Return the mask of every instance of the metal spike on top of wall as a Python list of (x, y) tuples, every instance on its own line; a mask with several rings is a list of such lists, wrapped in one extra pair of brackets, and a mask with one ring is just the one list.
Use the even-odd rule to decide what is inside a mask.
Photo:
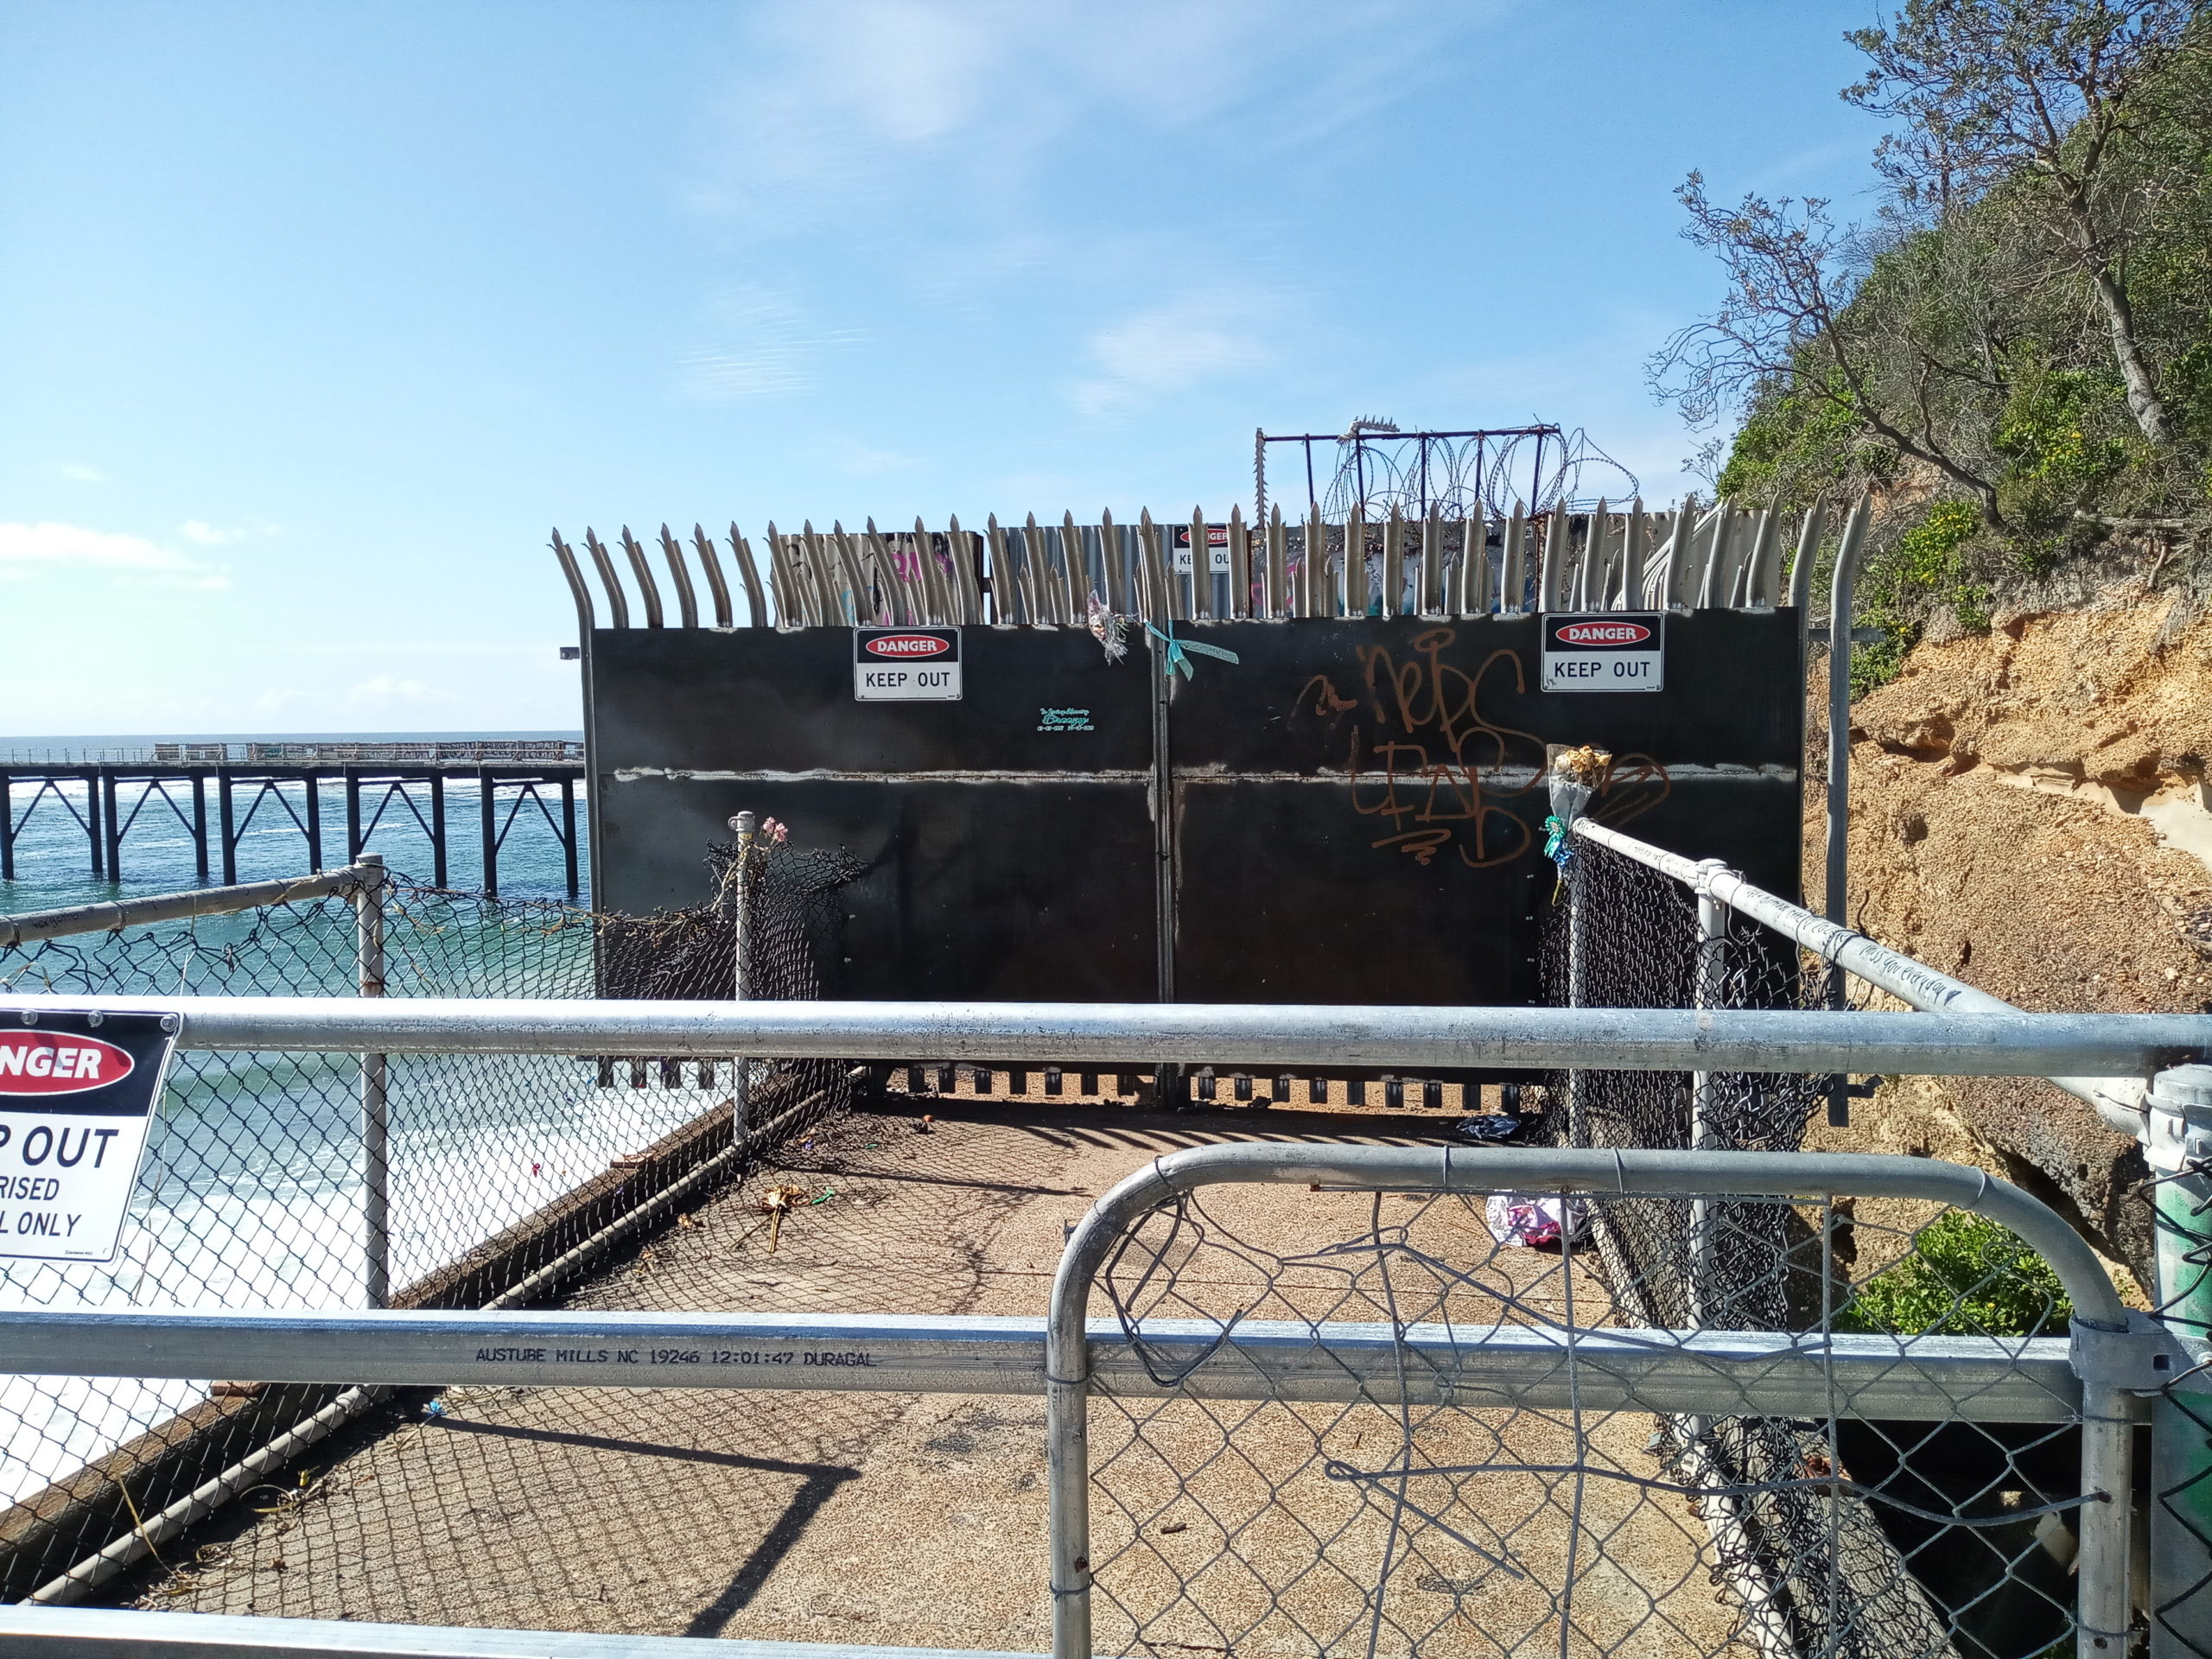
[[(956, 515), (938, 532), (917, 517), (912, 534), (804, 524), (795, 536), (766, 523), (760, 550), (731, 523), (727, 543), (742, 594), (732, 590), (715, 541), (696, 524), (689, 545), (663, 523), (658, 539), (665, 575), (657, 575), (645, 544), (625, 525), (614, 538), (620, 557), (589, 527), (575, 548), (556, 528), (550, 542), (585, 635), (604, 626), (784, 629), (860, 625), (1084, 627), (1094, 597), (1113, 614), (1155, 625), (1402, 616), (1465, 618), (1529, 610), (1803, 609), (1827, 524), (1821, 502), (1804, 513), (1694, 498), (1653, 511), (1639, 498), (1576, 513), (1563, 503), (1533, 518), (1521, 503), (1502, 524), (1478, 511), (1453, 520), (1436, 508), (1416, 518), (1393, 506), (1386, 521), (1370, 525), (1356, 509), (1335, 524), (1316, 506), (1301, 520), (1286, 518), (1278, 502), (1248, 526), (1240, 503), (1217, 524), (1199, 507), (1164, 522), (1141, 508), (1128, 526), (1105, 510), (1088, 526), (1068, 511), (1050, 528), (1028, 513), (1017, 529), (988, 515), (984, 533), (963, 531)], [(1227, 582), (1214, 575), (1211, 539), (1227, 536)], [(1179, 568), (1174, 538), (1190, 537), (1189, 574)]]

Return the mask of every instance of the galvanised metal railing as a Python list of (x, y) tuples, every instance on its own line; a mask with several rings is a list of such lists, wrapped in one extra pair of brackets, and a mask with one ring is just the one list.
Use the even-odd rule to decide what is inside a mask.
[[(2105, 1523), (2127, 1487), (2117, 1390), (2156, 1388), (2174, 1354), (2120, 1310), (2085, 1246), (2043, 1207), (1980, 1174), (1911, 1160), (1762, 1160), (1751, 1154), (1422, 1154), (1428, 1165), (1247, 1147), (1252, 1179), (1338, 1180), (1446, 1194), (1508, 1185), (1568, 1193), (1886, 1193), (1943, 1199), (2012, 1225), (2056, 1267), (2082, 1319), (2069, 1358), (2051, 1343), (1903, 1350), (1839, 1331), (1811, 1350), (1785, 1332), (1579, 1330), (1563, 1345), (1526, 1330), (1432, 1333), (1397, 1324), (1325, 1334), (1147, 1321), (1115, 1337), (1071, 1332), (1066, 1295), (1046, 1326), (783, 1321), (505, 1314), (245, 1315), (35, 1313), (6, 1316), (8, 1351), (37, 1374), (199, 1376), (353, 1382), (454, 1381), (461, 1347), (524, 1352), (495, 1363), (515, 1384), (919, 1389), (931, 1365), (959, 1392), (986, 1392), (979, 1374), (1058, 1389), (1122, 1374), (1132, 1399), (1173, 1376), (1175, 1398), (1337, 1399), (1344, 1388), (1366, 1401), (1408, 1368), (1450, 1370), (1455, 1396), (1540, 1410), (1568, 1389), (1575, 1408), (1777, 1416), (1827, 1408), (1883, 1412), (1906, 1408), (1890, 1387), (1946, 1377), (1945, 1394), (2000, 1422), (2055, 1399), (2084, 1427), (2085, 1495), (2105, 1510), (2082, 1509), (2082, 1652), (2109, 1658), (2126, 1628), (2126, 1541)], [(1077, 1052), (1105, 1064), (1370, 1065), (1691, 1072), (1875, 1073), (2146, 1079), (2212, 1048), (2212, 1016), (2032, 1014), (2007, 1010), (1899, 1014), (1658, 1009), (1316, 1007), (1156, 1005), (606, 1002), (526, 999), (27, 996), (0, 999), (0, 1022), (33, 1024), (48, 1009), (130, 1009), (175, 1014), (186, 1049), (372, 1054), (588, 1054), (904, 1060), (920, 1052), (957, 1059), (1051, 1060)], [(563, 1351), (709, 1351), (731, 1356), (713, 1368), (557, 1357)], [(1204, 1360), (1227, 1354), (1244, 1370), (1235, 1383), (1198, 1380)], [(1096, 1343), (1090, 1370), (1069, 1358), (1077, 1339)], [(1881, 966), (1846, 939), (1838, 952)], [(1056, 1568), (1058, 1591), (1081, 1587)]]
[(1898, 1014), (1809, 1011), (990, 1002), (734, 1002), (412, 997), (84, 997), (0, 996), (0, 1020), (62, 1009), (149, 1011), (179, 1017), (181, 1048), (281, 1052), (725, 1057), (736, 1054), (873, 1061), (939, 1058), (1044, 1062), (1077, 1052), (1102, 1064), (1321, 1065), (1819, 1073), (1835, 1071), (1986, 1077), (2082, 1073), (2144, 1077), (2212, 1048), (2212, 1014), (1993, 1013)]
[[(1093, 1587), (1103, 1547), (1093, 1535), (1090, 1395), (1243, 1400), (1490, 1408), (1478, 1464), (1455, 1470), (1422, 1454), (1441, 1427), (1432, 1415), (1399, 1419), (1402, 1465), (1373, 1478), (1440, 1541), (1462, 1547), (1522, 1577), (1465, 1529), (1486, 1524), (1495, 1550), (1520, 1541), (1497, 1479), (1512, 1472), (1609, 1478), (1700, 1499), (1830, 1486), (1832, 1505), (1849, 1497), (1893, 1500), (1840, 1474), (1832, 1434), (1790, 1459), (1780, 1477), (1731, 1489), (1646, 1479), (1610, 1466), (1592, 1449), (1583, 1414), (1625, 1410), (1692, 1414), (1694, 1443), (1720, 1417), (1987, 1421), (2018, 1408), (2027, 1421), (2072, 1421), (2082, 1427), (2076, 1627), (2082, 1659), (2115, 1659), (2127, 1642), (2133, 1422), (2142, 1414), (2128, 1389), (2157, 1386), (2160, 1332), (2127, 1311), (2088, 1245), (2044, 1204), (1978, 1170), (1912, 1158), (1842, 1154), (1230, 1145), (1190, 1149), (1159, 1158), (1104, 1194), (1070, 1236), (1052, 1289), (1046, 1356), (1055, 1659), (1089, 1659), (1094, 1651)], [(1827, 1210), (1845, 1197), (1916, 1200), (1995, 1220), (2044, 1256), (2074, 1302), (2070, 1367), (2079, 1382), (2028, 1403), (2029, 1366), (2055, 1360), (2061, 1344), (1991, 1338), (1841, 1334), (1828, 1296), (1809, 1330), (1760, 1332), (1592, 1328), (1604, 1315), (1577, 1316), (1571, 1287), (1560, 1313), (1541, 1316), (1526, 1285), (1505, 1289), (1491, 1260), (1444, 1262), (1395, 1216), (1353, 1253), (1386, 1264), (1379, 1296), (1394, 1325), (1371, 1328), (1379, 1360), (1338, 1337), (1347, 1326), (1319, 1319), (1295, 1331), (1306, 1364), (1287, 1380), (1252, 1364), (1240, 1316), (1211, 1324), (1209, 1348), (1154, 1340), (1147, 1324), (1124, 1313), (1120, 1345), (1101, 1342), (1086, 1313), (1110, 1262), (1159, 1305), (1172, 1294), (1159, 1281), (1204, 1276), (1208, 1217), (1190, 1201), (1205, 1190), (1253, 1184), (1399, 1195), (1560, 1194), (1567, 1256), (1580, 1230), (1570, 1208), (1629, 1197), (1814, 1202)], [(1229, 1538), (1221, 1554), (1179, 1568), (1178, 1594), (1119, 1610), (1146, 1649), (1193, 1630), (1171, 1622), (1208, 1575), (1264, 1576), (1265, 1564), (1236, 1547), (1237, 1524), (1221, 1519)], [(1516, 1465), (1514, 1425), (1497, 1408), (1569, 1411), (1580, 1466)], [(1274, 1622), (1211, 1630), (1223, 1642), (1287, 1627), (1325, 1652), (1349, 1632), (1314, 1630), (1315, 1615), (1286, 1592), (1274, 1596)], [(1441, 1631), (1408, 1626), (1389, 1595), (1387, 1553), (1382, 1577), (1360, 1582), (1374, 1611), (1373, 1637), (1395, 1637), (1417, 1651)], [(1344, 1459), (1376, 1429), (1371, 1420), (1357, 1436), (1318, 1434), (1312, 1457), (1329, 1481), (1352, 1479)], [(1768, 1606), (1752, 1633), (1769, 1651), (1807, 1652), (1802, 1625)], [(1877, 1354), (1915, 1368), (1917, 1382), (1888, 1404), (1859, 1390), (1882, 1366)], [(1247, 1411), (1218, 1426), (1224, 1445), (1262, 1440), (1268, 1431)], [(1284, 1255), (1264, 1277), (1308, 1274), (1330, 1255), (1308, 1249)], [(1821, 1652), (1860, 1652), (1883, 1631), (1828, 1630)], [(1287, 1489), (1312, 1466), (1271, 1471), (1265, 1508), (1294, 1507)], [(1399, 1516), (1392, 1534), (1410, 1576), (1424, 1528)], [(1410, 1483), (1470, 1507), (1446, 1522), (1407, 1492)], [(1433, 1306), (1479, 1313), (1474, 1325), (1409, 1325)], [(1841, 1528), (1826, 1526), (1829, 1575), (1843, 1573)], [(1572, 1624), (1573, 1568), (1554, 1599), (1561, 1626)], [(1985, 1397), (1968, 1378), (1994, 1370), (2008, 1382)], [(1743, 1592), (1755, 1628), (1771, 1592)], [(1240, 1305), (1267, 1306), (1269, 1293), (1239, 1286)], [(1130, 1378), (1124, 1347), (1146, 1351), (1142, 1375)], [(1490, 1485), (1465, 1493), (1446, 1477), (1489, 1478)], [(1783, 1564), (1794, 1580), (1815, 1575), (1801, 1559)], [(1630, 1286), (1614, 1283), (1612, 1306), (1632, 1302)], [(1918, 1650), (1892, 1629), (1889, 1652)], [(1702, 1468), (1693, 1442), (1677, 1462)], [(1166, 1211), (1149, 1245), (1140, 1236)]]
[[(1368, 1579), (1349, 1546), (1346, 1605), (1404, 1628), (1394, 1579), (1426, 1572), (1439, 1546), (1486, 1554), (1454, 1484), (1473, 1473), (1493, 1483), (1474, 1512), (1502, 1528), (1498, 1479), (1628, 1482), (1642, 1505), (1678, 1491), (1700, 1504), (1906, 1503), (1802, 1449), (1762, 1482), (1719, 1491), (1698, 1484), (1694, 1461), (1658, 1479), (1623, 1472), (1591, 1438), (1606, 1413), (1653, 1413), (1707, 1436), (1728, 1419), (1826, 1421), (1831, 1450), (1839, 1421), (1933, 1417), (1966, 1425), (2070, 1425), (2080, 1433), (2080, 1495), (2046, 1506), (2078, 1527), (2074, 1623), (2083, 1659), (2115, 1659), (2127, 1630), (2133, 1392), (2156, 1387), (2157, 1334), (2122, 1306), (2091, 1251), (2056, 1215), (2032, 1197), (1973, 1169), (1900, 1157), (1243, 1145), (1198, 1148), (1155, 1160), (1100, 1199), (1069, 1239), (1046, 1319), (566, 1313), (221, 1313), (42, 1312), (0, 1313), (0, 1348), (26, 1373), (447, 1387), (460, 1384), (1045, 1394), (1056, 1659), (1090, 1659), (1092, 1581), (1103, 1562), (1091, 1528), (1093, 1395), (1134, 1414), (1140, 1443), (1159, 1412), (1268, 1411), (1315, 1427), (1312, 1455), (1278, 1473), (1274, 1503), (1296, 1478), (1324, 1497), (1348, 1482), (1423, 1483), (1423, 1493), (1382, 1508), (1400, 1545)], [(1384, 1319), (1349, 1318), (1345, 1301), (1282, 1308), (1293, 1317), (1138, 1317), (1116, 1292), (1116, 1318), (1086, 1318), (1103, 1272), (1135, 1273), (1157, 1294), (1205, 1295), (1141, 1236), (1167, 1211), (1179, 1237), (1206, 1219), (1185, 1207), (1200, 1195), (1257, 1186), (1425, 1198), (1444, 1221), (1471, 1195), (1552, 1193), (1568, 1206), (1683, 1195), (1821, 1208), (1831, 1225), (1838, 1198), (1877, 1197), (1934, 1205), (1997, 1221), (2050, 1262), (2075, 1307), (2071, 1340), (1845, 1331), (1832, 1313), (1808, 1330), (1642, 1329), (1608, 1323), (1605, 1304), (1556, 1316), (1527, 1283), (1496, 1280), (1498, 1250), (1457, 1262), (1451, 1293), (1487, 1302), (1421, 1300), (1402, 1282)], [(301, 1651), (300, 1622), (0, 1607), (0, 1644), (59, 1659), (118, 1650), (161, 1656)], [(363, 1626), (311, 1644), (318, 1653), (607, 1653), (611, 1637), (443, 1630)], [(1474, 1424), (1497, 1450), (1477, 1470), (1411, 1462), (1363, 1473), (1338, 1430), (1399, 1422), (1404, 1453), (1454, 1423)], [(1793, 1653), (1790, 1618), (1741, 1560), (1724, 1560), (1762, 1647)], [(1514, 1462), (1517, 1423), (1571, 1427), (1574, 1454), (1560, 1466)], [(1357, 1259), (1421, 1263), (1417, 1224), (1396, 1216)], [(1547, 1585), (1561, 1623), (1574, 1618), (1572, 1560), (1562, 1582)], [(1195, 1491), (1213, 1478), (1204, 1458), (1173, 1478)], [(1518, 1531), (1521, 1582), (1544, 1573)], [(1323, 1615), (1300, 1603), (1291, 1623), (1308, 1636)], [(1204, 1601), (1194, 1569), (1185, 1569), (1180, 1602)], [(1678, 1586), (1643, 1586), (1656, 1615)], [(1971, 1532), (1995, 1522), (1963, 1512), (1948, 1521)], [(1572, 1220), (1559, 1274), (1574, 1273)], [(1124, 1547), (1109, 1581), (1129, 1581)], [(1361, 1463), (1389, 1455), (1370, 1442)]]
[(235, 913), (270, 906), (302, 902), (330, 895), (359, 896), (382, 886), (386, 878), (382, 858), (371, 856), (353, 864), (302, 877), (276, 879), (117, 901), (0, 916), (0, 950), (45, 940), (205, 916)]
[[(1585, 817), (1577, 817), (1571, 827), (1574, 835), (1673, 878), (1697, 893), (1751, 918), (1827, 962), (1923, 1013), (2004, 1014), (2021, 1013), (2015, 1006), (1879, 944), (1850, 926), (1827, 919), (1753, 885), (1719, 860), (1691, 861)], [(2091, 1105), (2107, 1125), (2133, 1137), (2142, 1137), (2147, 1078), (2139, 1073), (2109, 1077), (2044, 1074), (2049, 1081)]]

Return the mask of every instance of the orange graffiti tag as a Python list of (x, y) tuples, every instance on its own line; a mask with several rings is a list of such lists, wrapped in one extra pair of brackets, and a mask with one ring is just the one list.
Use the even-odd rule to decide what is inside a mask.
[[(1452, 845), (1465, 867), (1480, 868), (1509, 863), (1528, 854), (1536, 839), (1528, 821), (1499, 804), (1527, 794), (1544, 781), (1546, 746), (1535, 734), (1493, 721), (1482, 709), (1484, 686), (1492, 674), (1510, 672), (1515, 695), (1526, 694), (1528, 679), (1519, 654), (1508, 646), (1492, 650), (1471, 673), (1444, 659), (1456, 639), (1455, 629), (1438, 626), (1414, 638), (1410, 658), (1401, 662), (1384, 646), (1359, 646), (1363, 696), (1342, 695), (1326, 673), (1310, 676), (1300, 690), (1293, 710), (1336, 723), (1345, 714), (1360, 715), (1350, 726), (1345, 769), (1356, 814), (1387, 820), (1389, 832), (1370, 843), (1375, 849), (1395, 848), (1426, 868), (1442, 847)], [(1645, 754), (1629, 754), (1613, 760), (1599, 786), (1601, 821), (1624, 823), (1664, 801), (1672, 788), (1664, 769)]]

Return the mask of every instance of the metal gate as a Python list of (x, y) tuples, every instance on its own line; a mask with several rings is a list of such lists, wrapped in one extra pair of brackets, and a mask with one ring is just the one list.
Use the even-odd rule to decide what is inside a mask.
[[(1783, 1656), (2118, 1655), (2127, 1630), (2131, 1433), (2141, 1408), (2115, 1387), (2114, 1349), (2143, 1340), (2087, 1246), (2041, 1203), (1976, 1171), (1899, 1157), (1317, 1147), (1240, 1145), (1168, 1154), (1104, 1196), (1072, 1236), (1053, 1289), (1047, 1352), (1056, 1656), (1141, 1653), (1743, 1654)], [(1950, 1319), (1929, 1323), (1899, 1288), (1924, 1281), (1923, 1251), (1963, 1220), (2041, 1254), (2038, 1323), (2062, 1329), (2070, 1300), (2073, 1344), (1983, 1330), (1966, 1285)], [(1624, 1211), (1669, 1205), (1689, 1212), (1678, 1245), (1700, 1302), (1691, 1319), (1659, 1325), (1606, 1237)], [(1084, 1320), (1093, 1309), (1111, 1319), (1111, 1347)]]

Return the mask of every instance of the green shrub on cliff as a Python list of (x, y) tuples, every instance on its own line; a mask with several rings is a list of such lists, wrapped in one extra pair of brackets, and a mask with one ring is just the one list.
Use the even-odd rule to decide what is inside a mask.
[(2074, 1309), (2054, 1269), (2002, 1224), (1970, 1212), (1952, 1211), (1920, 1230), (1914, 1252), (1863, 1282), (1834, 1321), (1840, 1330), (1898, 1335), (1945, 1334), (2024, 1337), (2064, 1334)]

